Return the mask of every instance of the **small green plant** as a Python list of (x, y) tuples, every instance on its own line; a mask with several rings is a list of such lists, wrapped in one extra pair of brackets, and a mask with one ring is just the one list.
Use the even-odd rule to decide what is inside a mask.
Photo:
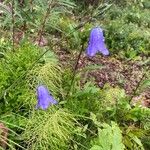
[(36, 110), (37, 111), (32, 111), (23, 136), (24, 136), (27, 145), (27, 149), (40, 150), (44, 149), (61, 150), (65, 150), (69, 148), (69, 141), (71, 141), (73, 133), (74, 133), (75, 126), (74, 122), (75, 120), (74, 116), (65, 109), (59, 108), (58, 110), (55, 106), (50, 108), (46, 111)]
[(100, 108), (99, 92), (99, 88), (95, 87), (97, 86), (92, 85), (92, 83), (86, 83), (82, 89), (76, 85), (75, 84), (74, 91), (70, 91), (72, 92), (72, 95), (68, 97), (68, 99), (65, 105), (65, 107), (66, 107), (76, 114), (77, 115), (81, 115), (85, 116), (83, 115), (88, 114), (91, 112), (95, 112), (96, 113)]
[(89, 150), (105, 150), (103, 149), (108, 150), (124, 150), (125, 148), (124, 144), (123, 143), (121, 130), (119, 128), (116, 123), (112, 122), (111, 121), (111, 126), (107, 124), (102, 124), (100, 129), (100, 126), (98, 129), (98, 137), (94, 140), (91, 142), (92, 146), (93, 147)]
[[(133, 103), (134, 96), (149, 89), (150, 82), (149, 79), (149, 59), (147, 59), (149, 55), (149, 20), (149, 13), (147, 0), (143, 1), (139, 0), (132, 2), (130, 0), (122, 1), (118, 4), (117, 1), (113, 1), (113, 5), (109, 3), (87, 0), (79, 4), (88, 3), (85, 7), (90, 7), (83, 11), (76, 0), (78, 8), (76, 10), (73, 0), (55, 0), (45, 1), (41, 0), (33, 1), (23, 1), (7, 0), (0, 3), (0, 26), (3, 34), (0, 43), (0, 124), (8, 129), (6, 141), (2, 142), (5, 138), (0, 127), (0, 148), (4, 142), (7, 149), (50, 150), (127, 150), (149, 150), (150, 128), (150, 109), (137, 103)], [(92, 72), (99, 71), (103, 66), (94, 63), (99, 61), (105, 64), (110, 59), (109, 53), (125, 60), (136, 59), (143, 61), (134, 63), (139, 67), (143, 66), (144, 73), (141, 79), (136, 85), (132, 95), (127, 95), (125, 91), (117, 86), (113, 87), (107, 84), (100, 88), (95, 83), (95, 81), (87, 76)], [(70, 65), (76, 56), (76, 52), (79, 53), (72, 69)], [(17, 35), (23, 34), (17, 42)], [(99, 52), (108, 57), (96, 55)], [(63, 48), (71, 53), (64, 53)], [(77, 16), (79, 9), (82, 13)], [(46, 44), (41, 44), (45, 39)], [(82, 55), (83, 50), (87, 55)], [(27, 39), (33, 41), (28, 43)], [(11, 35), (8, 29), (12, 30)], [(56, 58), (57, 53), (60, 59)], [(108, 13), (104, 12), (109, 9)]]
[[(23, 116), (21, 116), (17, 114), (10, 112), (12, 113), (8, 113), (2, 114), (0, 117), (0, 121), (2, 125), (3, 123), (4, 127), (2, 131), (4, 133), (0, 134), (0, 141), (5, 145), (4, 146), (4, 147), (8, 147), (10, 149), (14, 150), (18, 148), (23, 149), (21, 150), (25, 150), (24, 146), (22, 145), (23, 139), (20, 134), (20, 133), (24, 131), (24, 128), (26, 124), (28, 119)], [(5, 142), (3, 143), (3, 139)], [(0, 147), (1, 149), (1, 144)]]
[[(48, 17), (46, 24), (46, 28), (47, 30), (51, 30), (50, 28), (56, 29), (57, 24), (60, 17), (60, 14), (69, 13), (69, 9), (70, 10), (75, 6), (74, 3), (69, 0), (66, 1), (62, 0), (58, 0), (54, 2), (53, 0), (47, 1), (42, 1), (38, 0), (36, 1), (28, 1), (24, 2), (14, 1), (14, 10), (15, 24), (15, 28), (22, 26), (24, 30), (28, 29), (29, 32), (38, 32), (40, 26), (43, 19), (43, 15), (45, 14), (45, 10), (47, 10), (49, 6), (50, 8), (50, 9), (49, 13), (47, 17)], [(1, 2), (0, 9), (2, 11), (2, 15), (0, 16), (1, 24), (0, 23), (1, 28), (5, 28), (10, 29), (12, 26), (12, 20), (11, 7), (9, 7), (10, 2), (13, 2), (11, 1), (6, 1), (2, 3)]]
[(0, 91), (1, 95), (0, 97), (2, 104), (1, 102), (0, 107), (2, 107), (4, 108), (2, 112), (7, 110), (8, 112), (13, 109), (15, 110), (15, 112), (22, 107), (25, 103), (24, 104), (24, 99), (28, 99), (28, 96), (26, 95), (31, 95), (28, 93), (31, 93), (28, 87), (27, 88), (27, 83), (25, 79), (26, 75), (22, 78), (24, 79), (18, 82), (20, 83), (15, 83), (18, 78), (27, 72), (28, 69), (37, 58), (39, 57), (40, 53), (39, 49), (36, 47), (28, 43), (27, 43), (25, 44), (24, 44), (19, 48), (16, 49), (15, 52), (8, 50), (5, 52), (4, 53), (4, 58), (1, 59), (0, 64), (0, 68), (1, 72), (0, 77), (2, 80), (0, 80)]
[(148, 41), (149, 37), (149, 16), (149, 12), (138, 5), (125, 7), (124, 8), (113, 5), (112, 7), (103, 19), (102, 23), (105, 28), (106, 38), (106, 40), (108, 47), (111, 51), (112, 52), (116, 54), (120, 53), (120, 56), (124, 58), (125, 57), (129, 59), (134, 59), (141, 54), (148, 55), (149, 53), (149, 48), (150, 46)]

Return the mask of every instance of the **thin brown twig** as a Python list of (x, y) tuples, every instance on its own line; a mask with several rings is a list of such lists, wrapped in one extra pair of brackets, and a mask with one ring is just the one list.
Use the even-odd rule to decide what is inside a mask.
[(33, 11), (33, 0), (30, 0), (29, 4), (30, 2), (30, 10), (32, 14)]
[(38, 32), (38, 37), (39, 35), (38, 41), (38, 45), (40, 45), (42, 37), (43, 32), (47, 18), (49, 14), (52, 7), (53, 6), (54, 6), (53, 0), (51, 0), (49, 3), (47, 10), (42, 23), (41, 27)]
[(7, 127), (2, 123), (0, 123), (0, 147), (3, 147), (1, 148), (6, 149), (7, 145), (7, 141), (8, 131)]
[(15, 22), (15, 16), (14, 5), (14, 3), (15, 5), (14, 0), (12, 0), (12, 50), (14, 51), (15, 37), (15, 26), (14, 28)]

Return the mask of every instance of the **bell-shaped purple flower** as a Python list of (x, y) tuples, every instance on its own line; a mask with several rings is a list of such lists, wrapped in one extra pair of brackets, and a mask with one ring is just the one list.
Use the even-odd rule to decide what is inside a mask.
[(41, 85), (39, 87), (38, 85), (37, 92), (37, 97), (38, 101), (36, 107), (36, 108), (40, 108), (39, 107), (44, 110), (46, 109), (51, 105), (57, 104), (58, 103), (50, 94), (48, 90), (45, 86)]
[(103, 33), (103, 31), (100, 27), (96, 27), (92, 29), (90, 35), (89, 42), (88, 46), (86, 50), (87, 55), (91, 57), (96, 55), (97, 52), (101, 52), (104, 56), (109, 55), (109, 52), (107, 48), (106, 49), (105, 41)]

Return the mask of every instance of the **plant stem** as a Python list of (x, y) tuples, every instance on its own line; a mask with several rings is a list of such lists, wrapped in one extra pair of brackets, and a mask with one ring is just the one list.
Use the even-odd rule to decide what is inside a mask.
[(82, 53), (84, 49), (84, 42), (81, 47), (81, 49), (77, 58), (75, 64), (73, 71), (73, 75), (72, 80), (74, 80), (78, 67), (79, 61), (81, 57)]
[(31, 0), (29, 1), (30, 5), (30, 10), (32, 14), (33, 11), (33, 0)]
[(50, 10), (52, 7), (52, 2), (54, 7), (54, 5), (53, 0), (51, 0), (51, 2), (49, 4), (45, 15), (41, 26), (41, 29), (39, 29), (38, 36), (39, 36), (38, 41), (38, 45), (40, 45), (42, 37), (42, 34), (45, 26), (46, 20), (50, 12)]
[(4, 124), (2, 123), (0, 123), (0, 147), (3, 147), (1, 148), (6, 149), (7, 145), (7, 144), (8, 130)]
[(14, 31), (15, 18), (14, 5), (14, 0), (12, 0), (12, 50), (14, 51), (15, 37), (15, 29)]
[[(79, 61), (81, 57), (82, 53), (84, 49), (84, 43), (83, 41), (80, 52), (75, 63), (75, 66), (73, 70), (73, 75), (71, 79), (70, 89), (69, 90), (66, 96), (67, 98), (70, 92), (75, 78), (78, 67)], [(96, 17), (97, 14), (93, 16), (88, 18), (86, 21), (80, 24), (76, 27), (75, 26), (74, 30), (78, 30), (84, 26), (86, 24), (92, 22), (93, 17)], [(99, 14), (100, 15), (102, 15), (106, 10), (110, 8), (110, 6), (106, 9), (102, 10)]]
[(81, 57), (82, 53), (84, 50), (84, 43), (86, 42), (83, 42), (81, 48), (80, 52), (79, 53), (75, 62), (74, 69), (73, 67), (73, 72), (71, 80), (70, 89), (67, 94), (66, 96), (67, 98), (71, 90), (72, 86), (74, 82), (74, 81), (78, 68), (79, 61)]

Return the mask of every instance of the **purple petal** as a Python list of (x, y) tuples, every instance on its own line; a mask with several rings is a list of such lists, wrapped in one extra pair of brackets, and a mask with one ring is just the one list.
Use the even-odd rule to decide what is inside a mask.
[(87, 55), (91, 57), (95, 56), (97, 52), (97, 49), (96, 48), (89, 45), (86, 51)]
[(51, 104), (57, 104), (58, 103), (50, 94), (49, 100)]
[(104, 41), (103, 30), (99, 27), (95, 27), (97, 28), (93, 28), (91, 31), (90, 35), (89, 42), (88, 46), (86, 50), (86, 54), (89, 56), (95, 56), (97, 52), (100, 52), (104, 55), (109, 55), (109, 52), (105, 45), (105, 39)]
[(49, 106), (53, 104), (57, 104), (58, 102), (50, 95), (48, 89), (44, 86), (42, 85), (38, 87), (37, 90), (37, 97), (38, 101), (36, 107), (36, 109), (40, 108), (44, 110), (48, 108)]
[(106, 48), (105, 43), (101, 43), (97, 46), (99, 46), (98, 49), (98, 51), (104, 55), (105, 56), (109, 55), (109, 50)]
[(109, 52), (107, 48), (103, 48), (105, 49), (99, 50), (104, 56), (108, 56), (109, 54)]

